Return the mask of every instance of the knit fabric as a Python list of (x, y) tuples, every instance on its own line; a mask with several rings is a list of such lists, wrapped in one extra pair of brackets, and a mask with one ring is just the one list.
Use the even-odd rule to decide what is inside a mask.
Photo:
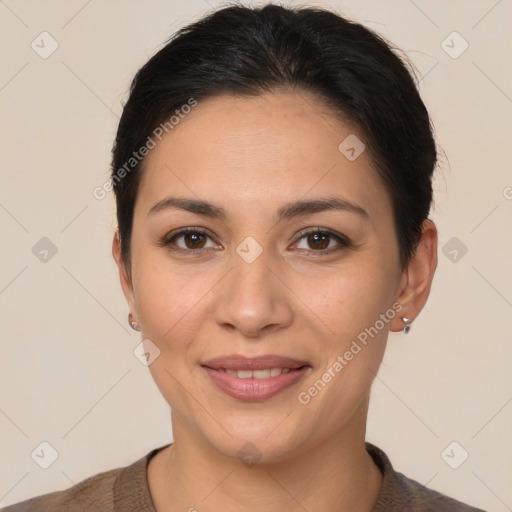
[[(49, 493), (3, 508), (0, 512), (83, 512), (87, 511), (102, 512), (156, 512), (150, 493), (147, 477), (147, 469), (149, 461), (156, 453), (170, 445), (165, 445), (150, 452), (130, 465), (97, 474), (65, 490)], [(366, 449), (382, 472), (383, 476), (383, 484), (376, 504), (372, 512), (486, 512), (448, 497), (430, 489), (394, 470), (388, 457), (381, 449), (367, 442)]]

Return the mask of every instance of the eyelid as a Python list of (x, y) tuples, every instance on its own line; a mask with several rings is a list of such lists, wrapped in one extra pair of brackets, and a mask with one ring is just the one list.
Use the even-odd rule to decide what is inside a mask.
[(352, 243), (349, 238), (342, 234), (334, 231), (328, 228), (315, 227), (313, 228), (305, 228), (298, 233), (296, 240), (292, 245), (297, 245), (302, 239), (312, 234), (319, 233), (327, 235), (336, 240), (338, 244), (337, 246), (326, 249), (315, 250), (313, 249), (298, 249), (308, 254), (314, 254), (318, 256), (329, 254), (338, 250), (341, 248), (347, 248), (352, 246)]
[[(203, 236), (212, 240), (215, 244), (220, 245), (214, 239), (214, 238), (206, 229), (197, 227), (184, 227), (174, 231), (164, 236), (159, 243), (160, 246), (167, 246), (174, 242), (177, 239), (189, 233), (195, 233)], [(214, 248), (210, 248), (188, 249), (184, 249), (180, 247), (173, 247), (172, 250), (174, 251), (188, 253), (198, 253), (205, 250), (211, 250)]]
[[(303, 239), (310, 235), (317, 233), (325, 234), (336, 240), (338, 245), (327, 249), (298, 249), (304, 253), (319, 256), (340, 250), (340, 248), (346, 248), (352, 245), (351, 241), (344, 235), (327, 228), (315, 227), (312, 227), (303, 229), (297, 233), (295, 242), (292, 243), (292, 247), (296, 245)], [(187, 227), (181, 228), (167, 235), (160, 241), (159, 245), (164, 246), (170, 245), (173, 241), (189, 233), (196, 233), (208, 238), (218, 245), (213, 236), (205, 228), (193, 227)], [(205, 251), (210, 251), (215, 248), (184, 249), (180, 247), (173, 247), (172, 251), (193, 254), (198, 254)]]

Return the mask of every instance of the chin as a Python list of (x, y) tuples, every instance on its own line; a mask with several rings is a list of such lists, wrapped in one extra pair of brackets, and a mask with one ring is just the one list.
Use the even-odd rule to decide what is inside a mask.
[(272, 443), (263, 437), (254, 436), (254, 438), (240, 438), (232, 439), (227, 443), (223, 443), (219, 446), (214, 446), (218, 451), (225, 456), (232, 459), (237, 459), (243, 464), (248, 467), (252, 467), (256, 464), (260, 465), (269, 465), (279, 463), (285, 461), (291, 457), (294, 450), (290, 443), (289, 439)]
[(282, 417), (277, 418), (272, 422), (272, 426), (269, 426), (270, 421), (263, 421), (253, 418), (242, 419), (239, 415), (231, 424), (227, 422), (223, 425), (228, 432), (220, 428), (216, 428), (214, 433), (210, 431), (204, 434), (208, 444), (218, 452), (227, 458), (240, 460), (243, 464), (250, 467), (256, 464), (273, 464), (285, 461), (306, 449), (305, 445), (309, 444), (308, 437), (303, 431), (299, 433), (294, 429), (299, 427), (289, 424), (281, 430), (279, 425), (284, 421)]

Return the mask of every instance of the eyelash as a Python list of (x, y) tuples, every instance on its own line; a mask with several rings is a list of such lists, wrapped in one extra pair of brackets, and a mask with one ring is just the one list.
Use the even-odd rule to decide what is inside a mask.
[[(309, 256), (321, 257), (342, 249), (351, 247), (352, 245), (349, 239), (328, 229), (318, 228), (314, 228), (314, 229), (302, 231), (298, 234), (298, 238), (295, 245), (303, 239), (311, 235), (317, 234), (321, 234), (329, 236), (336, 241), (339, 245), (329, 249), (315, 250), (308, 250), (302, 249), (303, 253)], [(168, 247), (174, 252), (190, 255), (198, 255), (204, 251), (210, 250), (212, 248), (184, 249), (177, 247), (170, 247), (171, 244), (179, 238), (187, 234), (192, 233), (200, 235), (211, 239), (212, 237), (205, 231), (199, 228), (189, 227), (191, 228), (185, 228), (176, 233), (171, 236), (167, 236), (162, 239), (159, 245)]]

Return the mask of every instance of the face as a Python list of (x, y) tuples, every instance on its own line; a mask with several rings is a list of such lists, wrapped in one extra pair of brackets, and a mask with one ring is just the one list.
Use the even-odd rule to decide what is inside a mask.
[(146, 338), (161, 351), (149, 368), (163, 396), (171, 407), (175, 440), (187, 436), (232, 458), (244, 450), (257, 450), (265, 462), (280, 461), (326, 443), (363, 435), (370, 387), (382, 359), (389, 329), (401, 322), (398, 301), (405, 288), (405, 274), (401, 272), (391, 202), (366, 150), (355, 159), (345, 157), (338, 145), (351, 134), (363, 140), (361, 133), (331, 116), (314, 97), (305, 94), (281, 93), (246, 99), (224, 96), (202, 101), (147, 155), (135, 207), (131, 246), (131, 281), (120, 262), (122, 284), (131, 309)]

